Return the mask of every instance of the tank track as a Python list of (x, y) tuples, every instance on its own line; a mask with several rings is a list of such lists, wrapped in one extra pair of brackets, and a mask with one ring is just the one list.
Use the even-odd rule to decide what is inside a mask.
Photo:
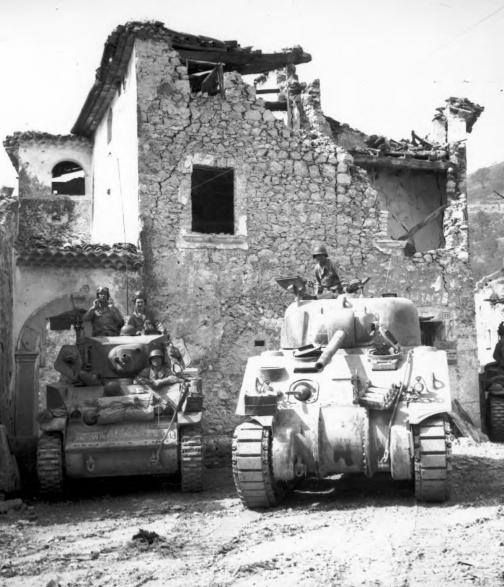
[(58, 433), (42, 433), (37, 445), (37, 474), (39, 483), (40, 493), (47, 497), (57, 497), (63, 493), (64, 473), (62, 436)]
[(504, 441), (504, 397), (490, 394), (487, 401), (488, 403), (488, 429), (490, 440), (496, 442), (500, 442)]
[(415, 496), (418, 501), (431, 502), (441, 502), (447, 500), (449, 495), (449, 475), (451, 460), (451, 445), (449, 424), (444, 418), (439, 416), (430, 418), (414, 428), (414, 464)]
[(194, 429), (182, 428), (180, 442), (180, 464), (181, 490), (184, 492), (198, 492), (202, 490), (203, 462), (202, 437), (201, 430), (198, 428)]
[(273, 475), (271, 457), (271, 429), (263, 427), (252, 422), (247, 422), (237, 427), (233, 435), (232, 456), (232, 465), (234, 482), (238, 494), (243, 504), (250, 509), (263, 508), (275, 506), (285, 496), (286, 490), (280, 483), (275, 483)]

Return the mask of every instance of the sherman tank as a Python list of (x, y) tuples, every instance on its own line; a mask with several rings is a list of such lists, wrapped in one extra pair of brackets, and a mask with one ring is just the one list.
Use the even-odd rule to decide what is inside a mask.
[[(250, 508), (264, 508), (276, 505), (299, 480), (307, 478), (324, 478), (341, 474), (362, 474), (370, 478), (379, 473), (388, 474), (394, 480), (412, 482), (418, 501), (441, 502), (449, 497), (450, 432), (447, 415), (451, 408), (450, 388), (446, 352), (421, 345), (419, 316), (413, 302), (401, 297), (367, 297), (343, 294), (329, 299), (298, 299), (286, 309), (281, 332), (280, 349), (267, 351), (248, 360), (240, 392), (236, 413), (246, 419), (234, 432), (232, 462), (235, 487), (244, 505)], [(285, 288), (299, 292), (295, 280), (278, 280)]]
[(154, 390), (142, 373), (149, 365), (149, 357), (156, 348), (159, 356), (167, 357), (169, 345), (166, 335), (143, 335), (139, 336), (84, 337), (75, 345), (66, 345), (61, 348), (54, 366), (61, 375), (60, 381), (47, 385), (46, 407), (39, 415), (40, 434), (37, 451), (37, 471), (41, 493), (50, 496), (61, 494), (66, 479), (145, 475), (167, 475), (180, 473), (182, 491), (199, 491), (202, 487), (202, 451), (201, 420), (203, 399), (200, 380), (196, 369), (178, 369), (179, 382)]

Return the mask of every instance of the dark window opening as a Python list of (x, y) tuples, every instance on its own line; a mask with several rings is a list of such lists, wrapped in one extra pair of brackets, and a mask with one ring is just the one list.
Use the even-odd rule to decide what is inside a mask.
[(202, 166), (194, 166), (192, 173), (191, 197), (192, 203), (192, 232), (234, 234), (234, 170), (230, 168), (221, 168)]
[(52, 193), (60, 195), (85, 195), (85, 176), (84, 171), (80, 165), (70, 161), (64, 161), (57, 164), (52, 171)]
[(428, 319), (424, 319), (420, 318), (421, 340), (422, 345), (428, 346), (435, 347), (437, 342), (444, 340), (444, 323), (441, 321)]

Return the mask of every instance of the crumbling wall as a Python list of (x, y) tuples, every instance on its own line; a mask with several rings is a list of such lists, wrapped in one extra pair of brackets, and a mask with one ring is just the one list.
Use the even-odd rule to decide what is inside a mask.
[(0, 423), (6, 426), (8, 432), (12, 434), (14, 417), (13, 378), (13, 285), (14, 245), (17, 230), (18, 208), (18, 199), (1, 192), (0, 197)]
[[(218, 456), (236, 422), (232, 417), (246, 358), (278, 343), (280, 317), (291, 298), (275, 284), (275, 277), (299, 274), (312, 277), (311, 249), (314, 242), (325, 242), (340, 265), (342, 277), (372, 276), (369, 292), (379, 294), (386, 290), (410, 297), (420, 305), (420, 314), (440, 316), (446, 325), (445, 345), (450, 351), (454, 393), (477, 419), (477, 390), (473, 389), (474, 344), (470, 273), (468, 269), (463, 211), (465, 205), (461, 188), (451, 198), (443, 220), (446, 249), (418, 253), (411, 258), (404, 257), (403, 244), (387, 239), (388, 218), (365, 171), (354, 165), (352, 157), (325, 133), (307, 129), (300, 113), (299, 130), (293, 131), (271, 113), (237, 74), (225, 74), (225, 96), (191, 95), (185, 64), (163, 42), (136, 41), (139, 127), (139, 182), (140, 212), (143, 224), (142, 246), (145, 257), (144, 280), (149, 295), (175, 335), (183, 337), (203, 373), (206, 403), (205, 424), (210, 451)], [(235, 169), (235, 234), (196, 234), (191, 231), (191, 174), (195, 164)], [(305, 108), (304, 115), (321, 122), (315, 113)]]
[[(144, 41), (136, 46), (139, 120), (139, 164), (140, 210), (143, 222), (142, 246), (145, 257), (145, 282), (153, 305), (164, 315), (174, 334), (183, 337), (202, 370), (206, 401), (205, 424), (211, 449), (227, 441), (236, 421), (232, 418), (246, 358), (278, 343), (279, 319), (291, 298), (274, 283), (277, 276), (299, 274), (312, 276), (311, 250), (314, 241), (335, 242), (337, 151), (329, 139), (292, 132), (257, 100), (253, 88), (245, 86), (238, 74), (225, 74), (225, 99), (219, 96), (191, 95), (185, 67), (175, 51), (171, 52), (161, 43)], [(235, 235), (204, 235), (191, 233), (191, 175), (194, 164), (233, 168), (235, 176)]]

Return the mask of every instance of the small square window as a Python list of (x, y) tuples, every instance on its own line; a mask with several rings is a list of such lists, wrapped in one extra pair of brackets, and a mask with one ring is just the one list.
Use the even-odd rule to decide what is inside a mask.
[(222, 168), (194, 165), (191, 180), (192, 232), (211, 234), (235, 234), (234, 221), (234, 170), (230, 168)]

